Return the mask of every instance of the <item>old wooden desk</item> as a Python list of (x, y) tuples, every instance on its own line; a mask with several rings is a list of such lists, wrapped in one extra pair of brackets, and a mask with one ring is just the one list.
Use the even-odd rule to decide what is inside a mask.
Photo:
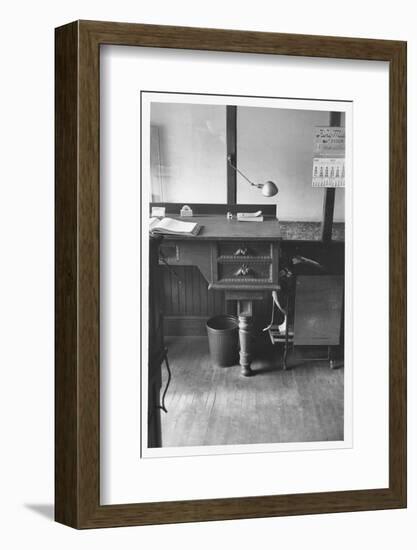
[[(325, 266), (324, 273), (330, 275), (344, 274), (344, 223), (333, 223), (332, 236), (330, 241), (322, 241), (322, 222), (282, 221), (278, 222), (275, 218), (266, 218), (264, 222), (246, 222), (228, 221), (224, 215), (200, 215), (187, 220), (199, 222), (204, 227), (197, 237), (180, 237), (166, 236), (160, 248), (160, 253), (166, 263), (173, 266), (197, 266), (210, 288), (224, 290), (226, 299), (237, 301), (240, 318), (241, 360), (243, 374), (250, 375), (250, 333), (252, 329), (252, 302), (267, 297), (270, 290), (278, 289), (278, 273), (281, 268), (290, 266), (290, 259), (299, 254), (317, 261)], [(178, 217), (170, 213), (171, 217)]]
[(160, 248), (161, 257), (170, 265), (192, 265), (197, 266), (211, 288), (225, 291), (225, 300), (236, 300), (238, 307), (241, 373), (245, 376), (251, 376), (252, 305), (254, 300), (263, 300), (265, 290), (278, 290), (280, 224), (275, 218), (266, 219), (262, 222), (239, 222), (235, 220), (227, 220), (225, 216), (208, 215), (188, 218), (185, 220), (199, 223), (203, 227), (197, 236), (165, 236)]

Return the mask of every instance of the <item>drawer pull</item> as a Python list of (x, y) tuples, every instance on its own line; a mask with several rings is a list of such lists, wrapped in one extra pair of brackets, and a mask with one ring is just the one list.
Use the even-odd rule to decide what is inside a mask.
[(245, 247), (241, 247), (234, 252), (234, 256), (248, 256), (248, 249)]
[(254, 273), (252, 269), (250, 269), (248, 265), (244, 264), (242, 266), (241, 265), (237, 271), (236, 271), (234, 275), (237, 277), (242, 277), (253, 276)]

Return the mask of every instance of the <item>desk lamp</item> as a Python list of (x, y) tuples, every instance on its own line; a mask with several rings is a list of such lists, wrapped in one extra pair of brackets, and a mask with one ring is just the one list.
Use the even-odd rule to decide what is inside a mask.
[(267, 197), (272, 197), (278, 194), (279, 190), (276, 184), (272, 181), (268, 181), (263, 184), (257, 184), (253, 182), (235, 166), (232, 162), (232, 156), (228, 154), (227, 160), (229, 165), (248, 182), (252, 186), (261, 189), (262, 194)]

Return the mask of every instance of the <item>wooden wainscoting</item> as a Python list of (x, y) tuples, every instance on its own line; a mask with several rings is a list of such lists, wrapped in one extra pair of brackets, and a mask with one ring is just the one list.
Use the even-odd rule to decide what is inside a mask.
[(177, 266), (173, 268), (165, 266), (161, 266), (162, 273), (161, 298), (164, 314), (164, 331), (167, 336), (197, 336), (206, 334), (205, 324), (210, 317), (223, 313), (227, 310), (223, 291), (208, 290), (208, 284), (196, 266)]
[[(160, 299), (163, 306), (164, 322), (164, 332), (166, 336), (206, 336), (206, 323), (209, 318), (224, 313), (236, 314), (236, 306), (234, 302), (226, 302), (223, 291), (215, 290), (209, 290), (207, 282), (201, 274), (197, 267), (191, 266), (175, 266), (175, 268), (165, 266), (161, 266), (162, 274), (162, 284), (160, 288)], [(265, 292), (265, 300), (254, 303), (255, 329), (264, 327), (269, 322), (271, 303), (268, 292)]]
[[(170, 267), (161, 265), (162, 277), (162, 284), (160, 288), (160, 301), (163, 307), (164, 321), (164, 331), (166, 336), (202, 336), (206, 335), (205, 323), (210, 317), (224, 313), (236, 313), (236, 305), (232, 302), (225, 302), (224, 291), (214, 290), (208, 290), (207, 282), (196, 266), (180, 266)], [(312, 259), (322, 264), (325, 268), (323, 273), (330, 274), (344, 274), (344, 242), (323, 243), (317, 242), (288, 241), (281, 244), (280, 265), (287, 267), (289, 258), (296, 255), (301, 255)], [(255, 331), (260, 329), (269, 324), (271, 312), (271, 296), (269, 292), (265, 292), (265, 300), (254, 302), (254, 315)], [(303, 274), (310, 274), (311, 268), (307, 266), (304, 270), (298, 266), (298, 271)]]

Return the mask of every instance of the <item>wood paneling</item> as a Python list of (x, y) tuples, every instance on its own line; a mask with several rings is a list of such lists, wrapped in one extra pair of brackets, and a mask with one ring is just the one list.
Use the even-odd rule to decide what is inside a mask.
[(164, 315), (170, 317), (203, 317), (208, 318), (225, 311), (224, 292), (217, 290), (209, 290), (207, 282), (201, 274), (197, 267), (193, 266), (176, 266), (172, 268), (165, 266), (161, 266), (163, 284), (160, 287), (160, 297), (163, 307)]
[[(205, 323), (210, 317), (224, 313), (236, 313), (236, 306), (234, 301), (230, 302), (225, 301), (224, 291), (209, 289), (206, 281), (197, 268), (193, 266), (176, 266), (174, 271), (171, 267), (161, 266), (162, 278), (162, 283), (160, 287), (160, 300), (162, 304), (165, 319), (164, 330), (166, 335), (206, 335)], [(270, 292), (263, 292), (264, 299), (254, 303), (255, 329), (261, 329), (266, 325), (270, 315), (271, 307)]]
[[(236, 309), (233, 301), (226, 304), (224, 291), (212, 289), (209, 290), (207, 283), (196, 266), (176, 266), (172, 268), (167, 266), (160, 266), (162, 273), (160, 291), (160, 297), (165, 318), (165, 335), (205, 335), (205, 323), (208, 318), (226, 312), (235, 313)], [(320, 242), (294, 243), (284, 241), (281, 245), (281, 254), (280, 267), (288, 266), (289, 257), (299, 254), (319, 262), (324, 266), (324, 274), (344, 274), (344, 243), (330, 243), (326, 245)], [(264, 299), (254, 303), (254, 324), (255, 330), (259, 330), (268, 324), (271, 313), (271, 295), (268, 290), (261, 293)], [(303, 274), (311, 274), (311, 266), (296, 268)], [(318, 272), (313, 270), (313, 274)]]
[(168, 336), (207, 336), (206, 323), (210, 316), (165, 316), (164, 321), (164, 333)]

